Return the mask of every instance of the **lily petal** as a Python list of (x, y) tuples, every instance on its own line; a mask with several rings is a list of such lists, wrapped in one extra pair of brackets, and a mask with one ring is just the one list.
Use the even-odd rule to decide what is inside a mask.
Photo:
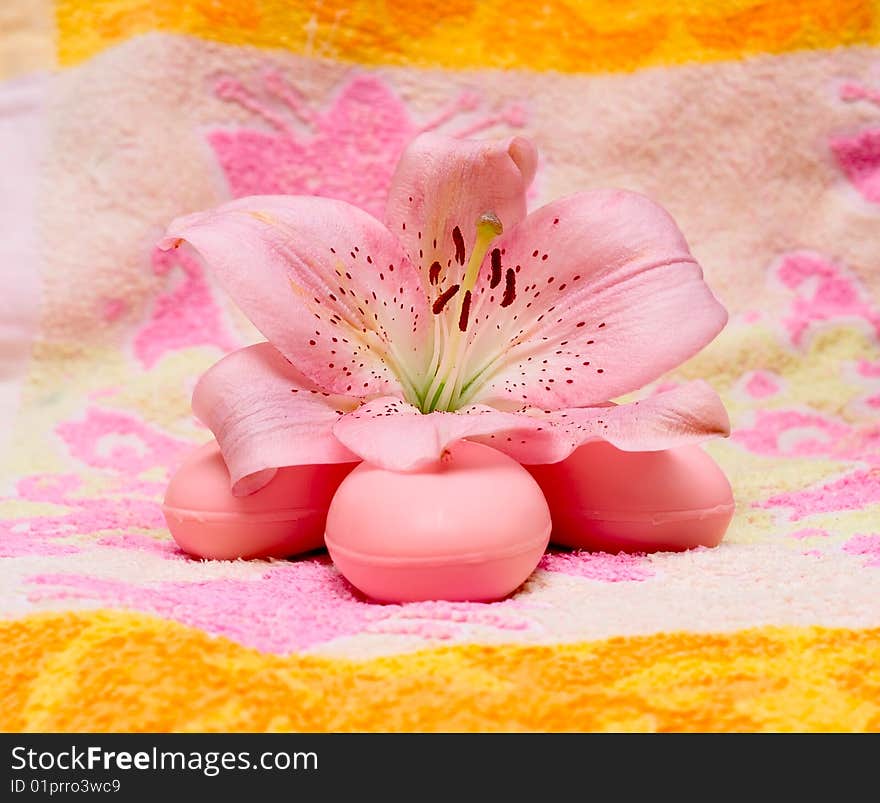
[(400, 471), (414, 470), (436, 461), (451, 443), (465, 438), (489, 445), (526, 464), (554, 463), (563, 460), (581, 445), (590, 441), (605, 440), (626, 451), (653, 451), (701, 441), (729, 434), (729, 420), (721, 400), (705, 382), (695, 381), (631, 404), (575, 408), (551, 412), (533, 409), (519, 412), (504, 412), (482, 405), (473, 405), (453, 413), (437, 412), (425, 415), (401, 400), (390, 397), (374, 400), (339, 419), (332, 429), (339, 441), (364, 460), (388, 469)]
[(192, 400), (193, 412), (215, 435), (230, 473), (233, 495), (242, 496), (257, 491), (272, 479), (277, 468), (294, 465), (353, 462), (358, 459), (332, 435), (332, 427), (340, 416), (356, 408), (357, 402), (350, 398), (328, 394), (319, 390), (268, 343), (260, 343), (229, 354), (209, 369), (197, 383)]
[(458, 139), (432, 134), (422, 134), (414, 139), (401, 156), (389, 192), (385, 220), (389, 230), (403, 242), (413, 263), (420, 268), (426, 289), (436, 286), (430, 292), (432, 296), (455, 283), (473, 249), (478, 218), (488, 213), (494, 214), (506, 228), (512, 227), (526, 216), (526, 192), (536, 172), (537, 153), (533, 144), (525, 138), (514, 137), (499, 141)]
[[(547, 413), (540, 411), (522, 412), (521, 417), (530, 416), (535, 425), (543, 427), (541, 431), (534, 429), (532, 438), (525, 430), (512, 439), (507, 432), (472, 438), (503, 451), (524, 464), (554, 463), (564, 459), (578, 447), (591, 441), (603, 440), (624, 451), (657, 451), (729, 435), (730, 423), (723, 403), (711, 387), (703, 381), (694, 381), (632, 403), (560, 410)], [(545, 434), (548, 428), (552, 436)]]
[(681, 232), (667, 212), (639, 193), (616, 190), (598, 190), (575, 195), (542, 207), (500, 238), (501, 270), (506, 280), (492, 288), (490, 273), (484, 267), (476, 299), (475, 330), (468, 354), (460, 403), (479, 402), (503, 407), (532, 405), (548, 410), (596, 404), (635, 390), (686, 360), (713, 339), (724, 326), (728, 315), (704, 281), (702, 270), (691, 254)]
[(236, 200), (213, 209), (173, 220), (160, 247), (171, 248), (185, 240), (191, 243), (215, 272), (229, 294), (272, 344), (323, 390), (357, 396), (400, 391), (424, 364), (432, 344), (433, 324), (419, 277), (397, 240), (372, 216), (345, 202), (321, 198), (286, 196), (255, 196)]
[(440, 459), (444, 450), (454, 441), (499, 432), (515, 432), (524, 426), (533, 431), (541, 423), (527, 416), (501, 412), (488, 407), (474, 407), (466, 411), (423, 414), (414, 407), (395, 397), (386, 397), (371, 401), (339, 419), (332, 430), (339, 441), (364, 460), (384, 468), (396, 471), (416, 470)]

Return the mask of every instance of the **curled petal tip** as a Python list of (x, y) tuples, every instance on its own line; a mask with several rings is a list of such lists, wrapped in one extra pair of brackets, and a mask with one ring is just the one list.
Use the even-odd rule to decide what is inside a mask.
[(534, 178), (537, 169), (538, 155), (536, 147), (532, 141), (524, 137), (519, 136), (515, 136), (508, 142), (507, 151), (511, 159), (516, 165), (520, 172), (526, 185), (530, 184)]
[(678, 392), (685, 394), (691, 389), (690, 404), (691, 411), (697, 418), (703, 422), (703, 431), (709, 436), (729, 437), (731, 430), (731, 426), (728, 412), (721, 398), (710, 384), (704, 380), (700, 379), (691, 382), (670, 394)]
[(722, 424), (718, 429), (718, 433), (720, 437), (729, 437), (731, 433), (731, 426), (728, 414), (727, 413), (726, 408), (724, 408), (724, 420)]

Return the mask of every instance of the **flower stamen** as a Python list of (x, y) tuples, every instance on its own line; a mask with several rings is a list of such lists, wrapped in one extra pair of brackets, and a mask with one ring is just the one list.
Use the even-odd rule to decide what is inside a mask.
[(516, 298), (516, 275), (514, 269), (508, 268), (505, 274), (505, 287), (503, 297), (500, 306), (503, 308), (510, 306)]
[[(443, 352), (440, 363), (422, 400), (422, 411), (446, 410), (455, 396), (459, 381), (459, 374), (468, 340), (466, 335), (471, 317), (472, 292), (476, 285), (481, 267), (492, 243), (503, 231), (502, 223), (494, 213), (486, 212), (476, 221), (476, 235), (474, 245), (461, 282), (448, 288), (435, 300), (432, 310), (436, 316), (442, 314), (450, 300), (458, 294), (459, 300), (452, 320), (457, 321), (457, 327), (450, 325), (450, 333), (443, 345)], [(460, 229), (457, 225), (452, 234), (456, 250), (455, 260), (464, 266), (466, 254), (465, 244)], [(500, 250), (494, 249), (491, 257), (493, 277), (496, 270), (501, 271)]]
[(494, 289), (500, 284), (502, 277), (501, 253), (499, 249), (496, 248), (491, 251), (491, 268), (492, 270), (489, 288)]
[(456, 251), (455, 252), (455, 259), (460, 265), (464, 265), (465, 261), (465, 243), (460, 229), (457, 225), (453, 230), (452, 235)]
[(460, 332), (466, 332), (468, 323), (468, 319), (471, 303), (471, 292), (469, 289), (464, 295), (460, 312), (458, 325)]
[(429, 281), (432, 286), (438, 284), (441, 271), (441, 266), (440, 262), (435, 260), (432, 264), (429, 269)]
[(433, 303), (432, 310), (435, 315), (441, 314), (447, 303), (450, 299), (456, 295), (460, 288), (459, 284), (454, 284), (442, 293)]

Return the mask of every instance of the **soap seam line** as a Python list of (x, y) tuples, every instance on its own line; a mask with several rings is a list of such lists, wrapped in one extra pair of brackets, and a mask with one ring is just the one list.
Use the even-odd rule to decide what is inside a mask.
[(639, 518), (633, 518), (633, 511), (622, 511), (587, 509), (575, 509), (574, 513), (583, 518), (594, 521), (604, 521), (642, 523), (646, 523), (650, 521), (659, 523), (668, 522), (704, 519), (716, 515), (725, 515), (735, 511), (735, 502), (696, 510), (690, 509), (663, 511), (637, 511), (645, 514)]
[(540, 545), (546, 545), (550, 537), (552, 526), (548, 526), (543, 535), (524, 546), (509, 549), (503, 552), (495, 552), (467, 553), (463, 555), (451, 556), (439, 558), (411, 556), (389, 557), (365, 554), (348, 549), (337, 544), (325, 533), (324, 537), (326, 546), (331, 552), (331, 558), (334, 550), (345, 557), (358, 560), (365, 564), (393, 568), (402, 568), (406, 566), (415, 566), (427, 568), (436, 568), (466, 564), (488, 563), (493, 561), (515, 557), (531, 552)]
[(267, 523), (298, 520), (311, 516), (324, 513), (323, 510), (312, 508), (298, 508), (267, 512), (250, 512), (244, 511), (238, 512), (204, 511), (162, 505), (162, 510), (164, 514), (182, 522), (191, 521), (196, 521), (208, 523), (233, 523), (245, 519), (250, 522), (262, 522)]

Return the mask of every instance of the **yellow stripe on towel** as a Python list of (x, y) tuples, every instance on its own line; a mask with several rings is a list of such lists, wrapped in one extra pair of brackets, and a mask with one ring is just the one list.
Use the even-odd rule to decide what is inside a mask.
[(747, 55), (880, 42), (880, 2), (876, 0), (682, 0), (660, 3), (655, 0), (555, 0), (539, 3), (523, 0), (329, 0), (297, 4), (286, 0), (93, 0), (56, 0), (59, 58), (63, 65), (75, 64), (133, 36), (153, 31), (192, 35), (225, 43), (284, 49), (303, 55), (366, 64), (387, 64), (454, 68), (518, 68), (576, 73), (628, 71), (647, 66), (736, 59)]
[(0, 728), (9, 731), (247, 731), (280, 730), (329, 731), (638, 730), (643, 731), (880, 730), (880, 676), (865, 669), (880, 665), (880, 629), (762, 628), (723, 634), (672, 633), (567, 645), (466, 645), (358, 661), (314, 656), (263, 654), (180, 624), (140, 614), (102, 611), (40, 614), (0, 623)]

